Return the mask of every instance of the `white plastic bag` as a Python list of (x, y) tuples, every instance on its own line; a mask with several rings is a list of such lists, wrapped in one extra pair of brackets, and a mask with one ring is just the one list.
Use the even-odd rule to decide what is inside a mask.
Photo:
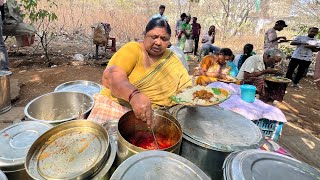
[(193, 52), (193, 46), (194, 40), (190, 39), (187, 39), (185, 43), (184, 53), (189, 53)]
[(175, 45), (172, 45), (169, 49), (175, 53), (178, 57), (184, 66), (187, 70), (188, 71), (189, 71), (189, 67), (187, 61), (185, 57), (185, 55), (181, 49)]

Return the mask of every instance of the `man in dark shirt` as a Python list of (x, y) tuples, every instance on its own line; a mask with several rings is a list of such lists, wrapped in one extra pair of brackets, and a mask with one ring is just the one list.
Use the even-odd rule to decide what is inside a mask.
[(192, 39), (193, 39), (195, 44), (194, 51), (194, 55), (197, 55), (199, 40), (201, 30), (201, 26), (198, 22), (197, 24), (197, 17), (193, 17), (193, 23), (191, 24), (192, 26)]

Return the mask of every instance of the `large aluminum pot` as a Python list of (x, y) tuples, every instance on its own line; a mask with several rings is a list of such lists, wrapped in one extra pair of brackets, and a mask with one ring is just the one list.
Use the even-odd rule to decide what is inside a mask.
[(102, 166), (105, 166), (107, 160), (110, 155), (109, 137), (107, 131), (100, 125), (92, 121), (84, 120), (74, 120), (57, 125), (39, 137), (31, 146), (26, 157), (25, 168), (28, 174), (34, 179), (87, 179), (93, 176), (100, 171)]
[(307, 164), (287, 156), (282, 155), (278, 153), (270, 152), (259, 150), (246, 150), (232, 153), (227, 157), (223, 166), (224, 176), (224, 180), (254, 180), (252, 179), (261, 180), (313, 180), (320, 179), (320, 171)]
[[(129, 157), (133, 155), (147, 150), (136, 146), (128, 142), (128, 138), (138, 131), (144, 130), (148, 130), (147, 124), (136, 118), (133, 111), (129, 111), (121, 117), (118, 123), (118, 146), (117, 157), (116, 162), (118, 166), (120, 164)], [(155, 134), (160, 134), (164, 136), (174, 142), (174, 145), (168, 148), (161, 150), (172, 152), (177, 154), (179, 153), (182, 139), (182, 130), (180, 125), (178, 121), (174, 117), (167, 113), (159, 110), (154, 112), (153, 126), (153, 130)]]
[(24, 121), (26, 122), (17, 123), (10, 126), (0, 131), (0, 168), (6, 175), (10, 179), (31, 179), (25, 170), (24, 166), (25, 158), (30, 147), (37, 138), (51, 128), (52, 128), (52, 125), (34, 121)]
[(120, 165), (112, 175), (111, 180), (173, 180), (209, 180), (210, 178), (202, 171), (196, 166), (189, 161), (182, 157), (169, 152), (154, 150), (139, 153), (129, 158)]
[(94, 105), (94, 101), (92, 97), (84, 93), (76, 92), (52, 92), (47, 94), (46, 94), (36, 98), (27, 104), (24, 110), (26, 117), (30, 120), (40, 121), (56, 125), (57, 124), (71, 120), (78, 119), (86, 119)]
[(10, 79), (9, 77), (12, 73), (9, 71), (0, 71), (0, 114), (4, 114), (2, 113), (9, 111), (11, 108), (11, 104), (10, 87)]
[(260, 129), (252, 122), (239, 114), (213, 106), (211, 107), (183, 107), (173, 114), (175, 114), (183, 129), (183, 139), (181, 147), (181, 156), (189, 160), (200, 168), (209, 176), (213, 179), (221, 180), (223, 172), (222, 171), (222, 166), (225, 159), (231, 152), (249, 149), (256, 149), (263, 145), (264, 139)]

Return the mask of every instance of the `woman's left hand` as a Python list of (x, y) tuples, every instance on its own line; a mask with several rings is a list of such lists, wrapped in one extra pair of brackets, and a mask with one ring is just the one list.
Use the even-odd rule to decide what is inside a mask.
[(137, 93), (139, 94), (134, 95), (131, 100), (130, 103), (134, 112), (134, 113), (137, 118), (143, 120), (141, 121), (147, 122), (148, 127), (152, 126), (151, 125), (152, 117), (152, 104), (150, 100), (147, 96), (142, 93)]

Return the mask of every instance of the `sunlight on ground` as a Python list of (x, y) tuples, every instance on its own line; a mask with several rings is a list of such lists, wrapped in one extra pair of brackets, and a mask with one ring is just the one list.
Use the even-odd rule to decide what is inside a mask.
[[(288, 122), (285, 124), (303, 133), (308, 134), (312, 134), (310, 132), (303, 129), (293, 124), (293, 123)], [(316, 140), (320, 141), (320, 139), (315, 136), (312, 135), (312, 138), (313, 136)]]
[(293, 97), (299, 99), (305, 99), (305, 97), (301, 95), (296, 94), (292, 94)]
[(315, 143), (314, 142), (302, 137), (301, 136), (302, 141), (311, 149), (314, 149), (315, 147)]
[(284, 101), (280, 102), (282, 103), (278, 103), (277, 102), (276, 107), (281, 109), (282, 110), (289, 111), (290, 112), (299, 113), (299, 111), (295, 108), (286, 102)]
[(40, 82), (42, 80), (39, 75), (35, 75), (31, 77), (33, 78), (29, 81), (32, 82)]

